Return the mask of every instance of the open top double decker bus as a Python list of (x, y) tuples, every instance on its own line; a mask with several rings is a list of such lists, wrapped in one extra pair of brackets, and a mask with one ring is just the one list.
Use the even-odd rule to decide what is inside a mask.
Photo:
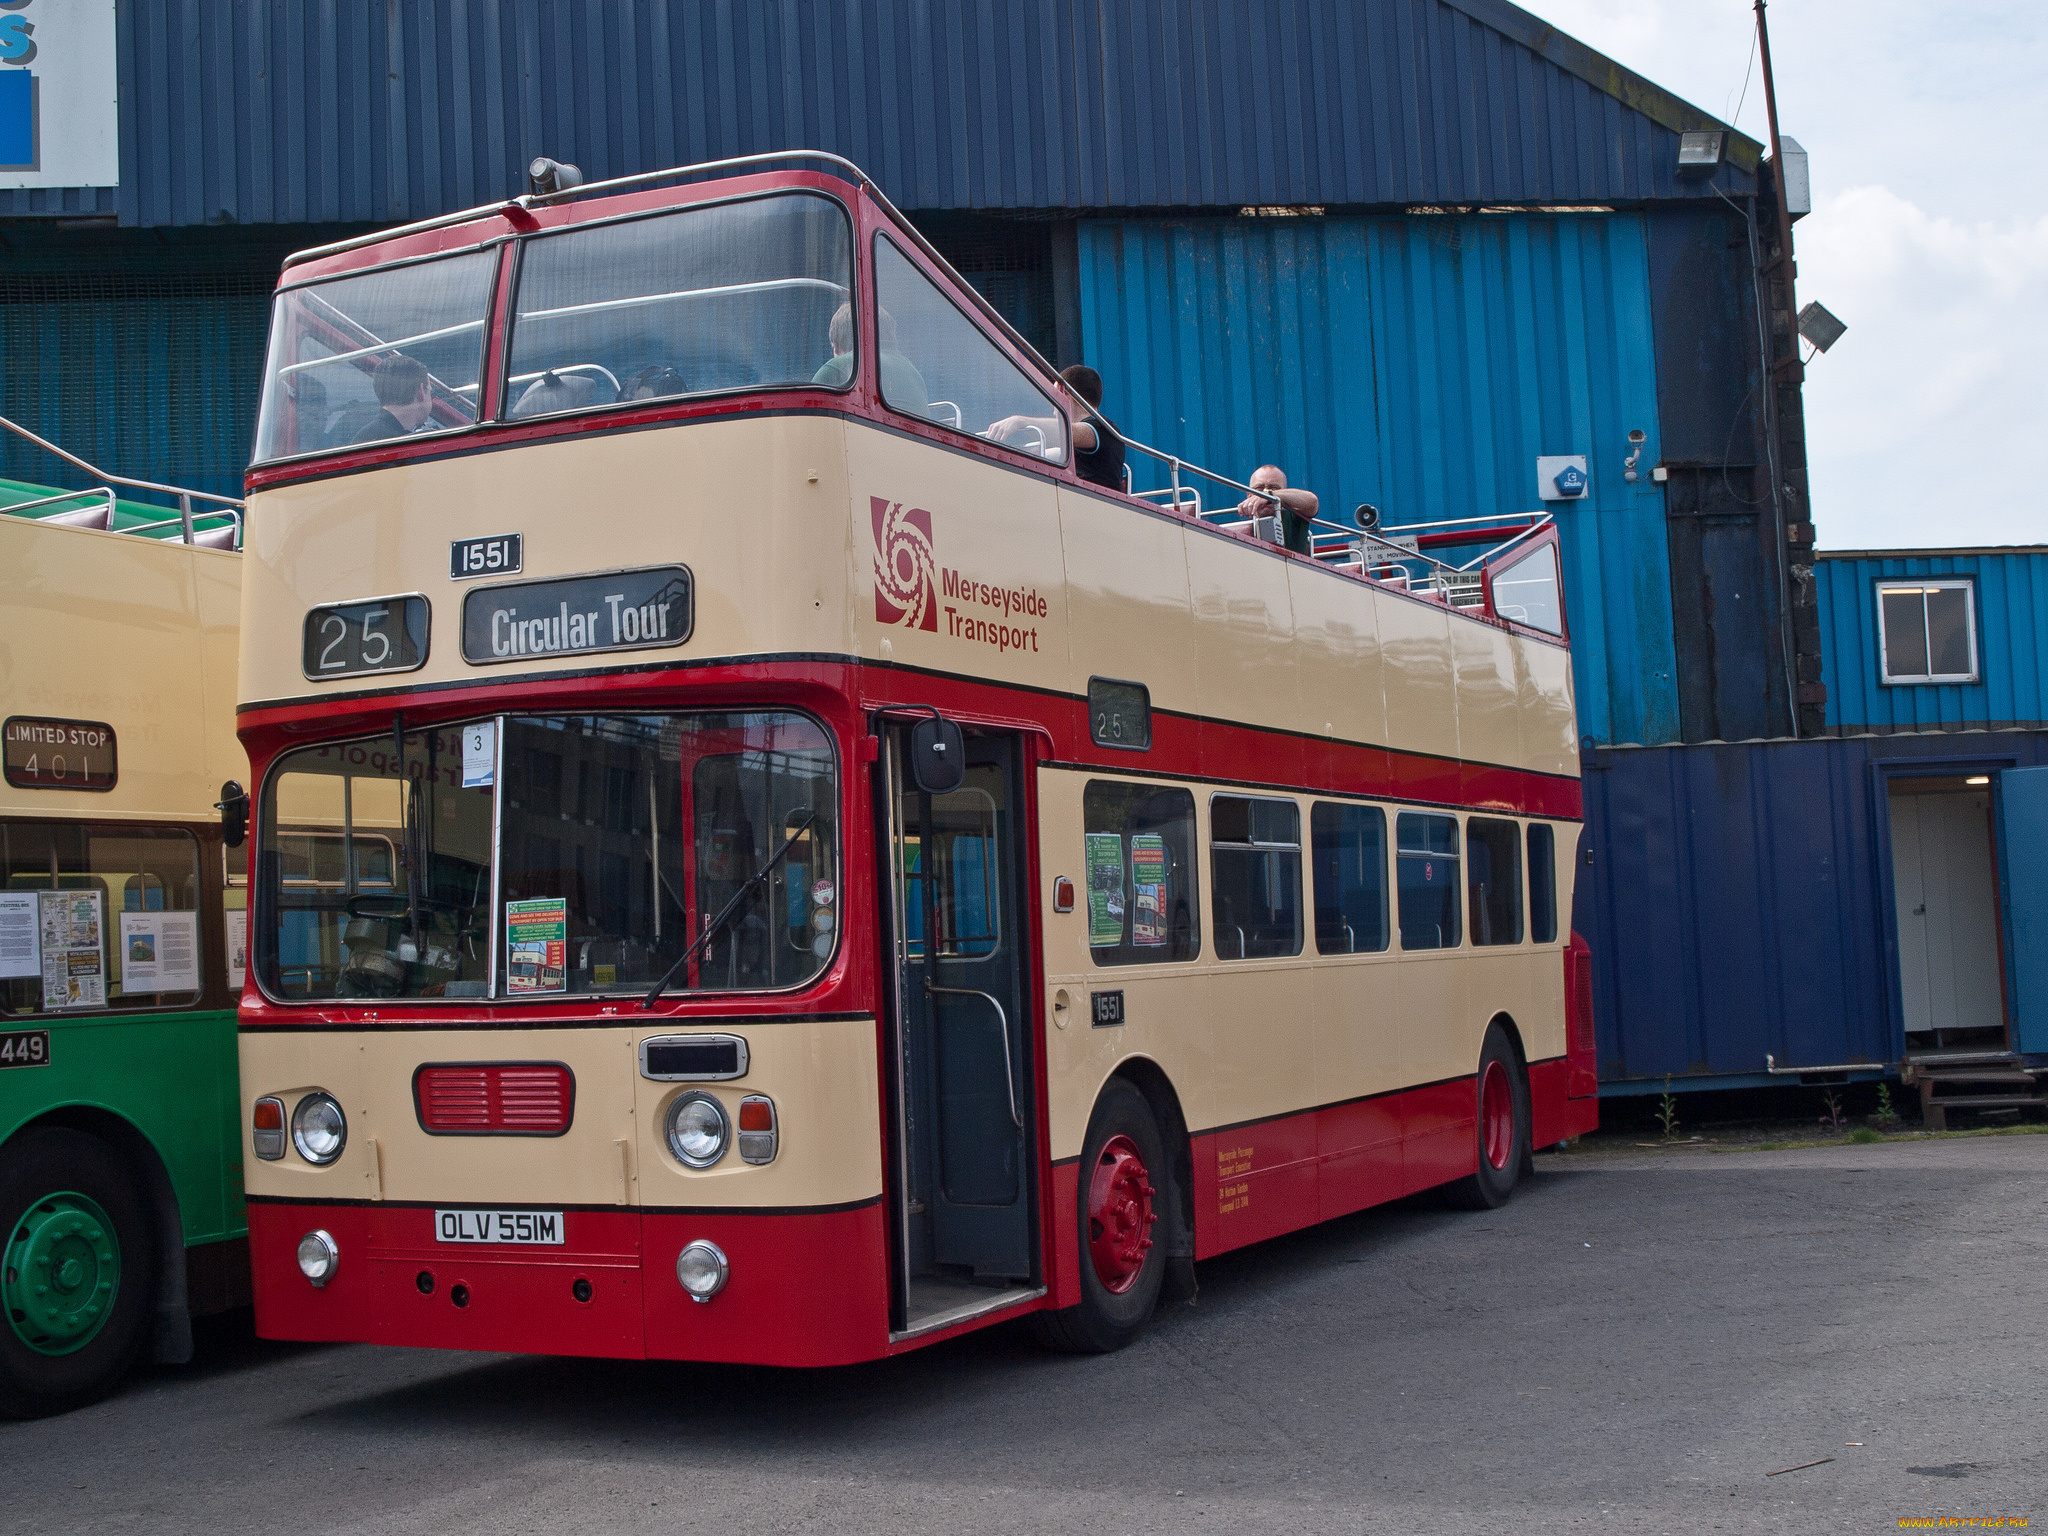
[(23, 1418), (65, 1410), (104, 1395), (139, 1356), (181, 1362), (193, 1354), (192, 1317), (248, 1304), (234, 998), (243, 983), (246, 850), (225, 851), (221, 786), (247, 778), (233, 713), (239, 595), (239, 502), (194, 511), (190, 492), (180, 512), (118, 499), (97, 470), (101, 484), (84, 492), (0, 484), (0, 738), (5, 742), (0, 789), (0, 1267), (0, 1415)]
[(1539, 519), (1464, 568), (1365, 530), (1328, 527), (1314, 556), (1277, 548), (1257, 521), (1203, 512), (1194, 467), (1163, 459), (1164, 489), (1133, 495), (1081, 482), (1070, 447), (1087, 408), (851, 165), (786, 155), (532, 196), (294, 257), (277, 292), (251, 497), (239, 722), (258, 779), (253, 966), (240, 1032), (254, 1289), (265, 1336), (808, 1366), (868, 1359), (1030, 1313), (1054, 1344), (1100, 1350), (1128, 1341), (1197, 1258), (1440, 1184), (1482, 1206), (1507, 1199), (1528, 1155), (1595, 1122), (1582, 960), (1567, 932), (1580, 797), (1555, 529)]

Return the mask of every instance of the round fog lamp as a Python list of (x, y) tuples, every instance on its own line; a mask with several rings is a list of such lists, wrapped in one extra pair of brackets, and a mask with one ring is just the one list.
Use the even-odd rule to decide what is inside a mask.
[(714, 1097), (702, 1091), (681, 1094), (671, 1105), (666, 1117), (666, 1135), (669, 1146), (679, 1161), (692, 1168), (707, 1168), (716, 1163), (726, 1150), (729, 1138), (729, 1125), (724, 1109)]
[(696, 1302), (707, 1303), (723, 1289), (729, 1277), (729, 1263), (721, 1249), (711, 1241), (699, 1239), (685, 1246), (678, 1256), (676, 1267), (678, 1281), (687, 1294)]
[(318, 1166), (330, 1165), (340, 1156), (345, 1146), (347, 1130), (345, 1116), (337, 1101), (326, 1092), (314, 1092), (299, 1101), (292, 1118), (293, 1143), (303, 1158)]
[(297, 1251), (297, 1263), (303, 1275), (316, 1287), (323, 1287), (338, 1268), (339, 1256), (338, 1245), (326, 1230), (314, 1230), (301, 1238)]

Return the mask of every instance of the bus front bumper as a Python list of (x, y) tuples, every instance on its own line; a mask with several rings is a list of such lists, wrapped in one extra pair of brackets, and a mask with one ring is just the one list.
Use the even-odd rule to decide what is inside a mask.
[[(441, 1233), (475, 1232), (483, 1212), (465, 1211), (466, 1223), (428, 1206), (378, 1203), (328, 1204), (255, 1198), (249, 1202), (249, 1228), (257, 1333), (266, 1338), (524, 1353), (808, 1366), (840, 1364), (883, 1356), (889, 1349), (885, 1218), (879, 1198), (850, 1206), (769, 1212), (661, 1211), (618, 1208), (566, 1210), (560, 1243), (518, 1244), (443, 1240)], [(701, 1240), (716, 1244), (730, 1264), (728, 1283), (707, 1302), (693, 1301), (677, 1280), (676, 1259), (686, 1245)], [(339, 1259), (324, 1285), (309, 1282), (297, 1262), (301, 1240), (315, 1231), (328, 1233)]]

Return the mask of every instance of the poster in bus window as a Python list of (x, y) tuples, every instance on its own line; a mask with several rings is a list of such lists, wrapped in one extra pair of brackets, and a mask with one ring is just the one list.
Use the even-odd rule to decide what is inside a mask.
[(229, 989), (237, 994), (242, 990), (245, 982), (247, 961), (247, 910), (226, 910), (226, 941)]
[(508, 947), (507, 992), (513, 995), (565, 992), (567, 988), (566, 955), (566, 898), (555, 897), (506, 902), (505, 919)]
[(1164, 837), (1157, 834), (1132, 835), (1130, 851), (1133, 886), (1132, 944), (1143, 947), (1163, 947), (1168, 940), (1169, 869)]
[(103, 933), (102, 893), (98, 890), (38, 892), (39, 936), (44, 1008), (52, 1009), (104, 1007), (107, 1000)]
[(186, 993), (200, 990), (197, 913), (169, 911), (123, 912), (118, 915), (121, 950), (120, 983), (123, 995)]
[(1087, 833), (1084, 838), (1088, 873), (1089, 944), (1093, 947), (1117, 946), (1123, 941), (1124, 927), (1123, 883), (1124, 879), (1123, 840), (1118, 833)]
[(36, 977), (41, 973), (36, 893), (27, 891), (0, 892), (0, 979)]

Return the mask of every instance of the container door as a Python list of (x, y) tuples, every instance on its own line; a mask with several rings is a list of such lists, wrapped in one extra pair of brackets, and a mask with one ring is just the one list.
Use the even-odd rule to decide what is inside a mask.
[(2008, 994), (2014, 1049), (2023, 1054), (2048, 1053), (2048, 855), (2048, 771), (2048, 767), (2005, 770), (1999, 774), (1998, 825), (2000, 882), (2007, 950)]
[[(1011, 736), (969, 736), (967, 778), (959, 790), (936, 796), (919, 791), (906, 774), (895, 774), (894, 829), (899, 972), (901, 1149), (905, 1186), (899, 1193), (912, 1316), (931, 1310), (917, 1304), (932, 1280), (984, 1285), (1032, 1276), (1030, 1127), (1036, 1123), (1030, 1104), (1024, 1025), (1029, 1017), (1021, 881), (1023, 856), (1019, 743)], [(907, 762), (905, 731), (892, 734), (892, 763)]]

